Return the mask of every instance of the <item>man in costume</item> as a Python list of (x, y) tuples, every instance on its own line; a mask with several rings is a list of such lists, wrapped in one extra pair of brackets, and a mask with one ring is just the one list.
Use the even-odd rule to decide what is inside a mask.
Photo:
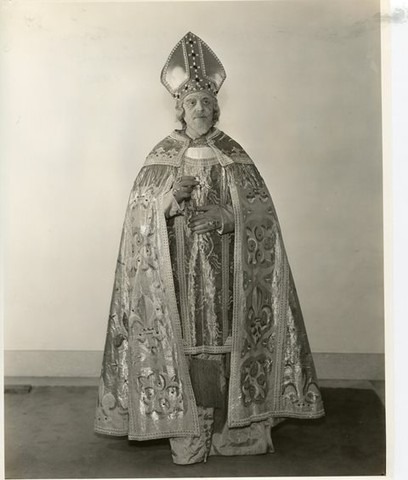
[(217, 94), (227, 75), (215, 53), (198, 37), (189, 31), (174, 47), (162, 71), (161, 82), (175, 98), (177, 114), (183, 128), (175, 131), (158, 144), (148, 156), (130, 194), (119, 250), (95, 420), (95, 431), (103, 434), (126, 435), (135, 441), (169, 437), (174, 463), (185, 464), (206, 461), (209, 455), (247, 455), (274, 452), (270, 429), (286, 417), (314, 419), (325, 414), (297, 295), (284, 247), (277, 217), (268, 189), (253, 162), (239, 144), (215, 127), (219, 114)]

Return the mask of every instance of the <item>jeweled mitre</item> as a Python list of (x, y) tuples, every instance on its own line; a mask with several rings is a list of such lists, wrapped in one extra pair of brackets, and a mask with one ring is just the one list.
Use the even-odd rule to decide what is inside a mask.
[(191, 93), (199, 91), (207, 91), (215, 95), (218, 93), (226, 77), (226, 73), (220, 60), (206, 43), (193, 33), (188, 32), (176, 45), (171, 52), (161, 74), (161, 81), (166, 88), (175, 98), (180, 99)]

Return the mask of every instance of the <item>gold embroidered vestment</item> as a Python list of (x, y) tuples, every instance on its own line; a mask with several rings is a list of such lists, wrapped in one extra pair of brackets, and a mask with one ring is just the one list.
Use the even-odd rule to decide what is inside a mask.
[[(199, 434), (197, 408), (187, 366), (186, 354), (231, 352), (231, 370), (228, 405), (228, 427), (239, 427), (263, 420), (282, 417), (317, 418), (325, 414), (298, 299), (283, 243), (279, 224), (270, 194), (255, 165), (239, 144), (216, 128), (206, 135), (206, 144), (214, 153), (213, 160), (197, 162), (184, 156), (191, 142), (183, 132), (175, 131), (153, 149), (136, 179), (129, 199), (121, 239), (110, 311), (95, 420), (95, 432), (115, 435), (127, 435), (130, 439), (141, 440), (165, 437), (179, 437)], [(230, 206), (235, 220), (235, 233), (221, 235), (216, 232), (193, 236), (186, 226), (185, 216), (177, 216), (167, 221), (164, 214), (163, 199), (178, 175), (192, 175), (200, 177), (200, 185), (192, 197), (190, 207), (210, 203)]]

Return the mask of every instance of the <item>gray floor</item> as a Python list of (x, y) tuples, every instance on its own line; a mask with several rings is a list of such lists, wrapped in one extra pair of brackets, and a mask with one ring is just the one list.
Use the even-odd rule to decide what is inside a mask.
[[(255, 457), (212, 457), (208, 463), (194, 466), (179, 467), (172, 464), (168, 442), (164, 440), (149, 442), (130, 442), (125, 438), (108, 437), (95, 435), (92, 427), (96, 393), (95, 379), (41, 379), (7, 378), (6, 383), (5, 409), (6, 417), (6, 478), (79, 478), (159, 476), (164, 477), (288, 475), (287, 468), (290, 475), (315, 475), (315, 470), (308, 471), (308, 463), (304, 459), (311, 452), (315, 460), (326, 446), (318, 441), (313, 445), (304, 441), (303, 445), (308, 448), (308, 452), (290, 450), (290, 455), (285, 455), (283, 447), (285, 441), (287, 448), (294, 436), (293, 431), (286, 435), (282, 430), (277, 437), (282, 443), (282, 451), (275, 454)], [(358, 389), (375, 391), (384, 404), (384, 382), (320, 380), (321, 387)], [(347, 467), (339, 464), (341, 452), (332, 456), (333, 475), (337, 475), (338, 469)], [(300, 432), (306, 432), (313, 439), (313, 428), (307, 425)], [(345, 438), (343, 449), (348, 442)], [(294, 465), (297, 459), (299, 468)]]

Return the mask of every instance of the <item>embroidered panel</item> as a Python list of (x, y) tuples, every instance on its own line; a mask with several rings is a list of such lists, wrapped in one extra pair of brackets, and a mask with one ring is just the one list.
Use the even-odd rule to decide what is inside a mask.
[(235, 243), (234, 325), (228, 424), (236, 427), (273, 416), (318, 417), (324, 414), (322, 400), (318, 387), (312, 358), (307, 339), (304, 323), (284, 247), (277, 217), (270, 195), (258, 171), (254, 166), (233, 164), (229, 169), (231, 191), (236, 220)]
[(182, 142), (176, 139), (171, 136), (168, 136), (163, 140), (156, 145), (150, 153), (146, 159), (144, 164), (145, 166), (157, 164), (173, 166), (178, 165), (180, 158), (180, 153), (183, 145), (187, 146), (189, 142)]
[(200, 185), (194, 189), (184, 215), (169, 219), (168, 224), (169, 239), (177, 301), (183, 328), (183, 340), (185, 351), (189, 353), (212, 352), (229, 352), (232, 347), (224, 345), (226, 340), (231, 334), (232, 310), (228, 307), (232, 304), (233, 246), (233, 235), (228, 234), (221, 236), (215, 231), (200, 235), (194, 234), (187, 226), (190, 216), (194, 215), (196, 206), (212, 204), (232, 205), (225, 179), (223, 169), (219, 164), (197, 159), (194, 163), (182, 161), (178, 175), (194, 176), (200, 181)]
[(181, 332), (172, 281), (169, 255), (165, 219), (159, 205), (160, 197), (173, 173), (172, 167), (146, 167), (140, 172), (130, 196), (121, 242), (115, 278), (115, 285), (112, 298), (95, 421), (96, 432), (128, 436), (134, 439), (145, 439), (170, 436), (190, 435), (198, 433), (198, 418), (185, 357), (182, 348)]
[(241, 146), (234, 140), (225, 133), (220, 131), (218, 135), (213, 139), (213, 143), (216, 148), (220, 150), (225, 157), (232, 159), (234, 163), (253, 164), (252, 160)]
[[(315, 418), (324, 414), (323, 406), (297, 295), (284, 248), (278, 221), (270, 195), (255, 166), (249, 163), (239, 145), (221, 132), (214, 132), (211, 138), (218, 158), (229, 155), (236, 163), (225, 162), (220, 165), (190, 166), (182, 171), (200, 176), (201, 184), (191, 204), (224, 203), (233, 204), (235, 220), (235, 235), (208, 234), (199, 242), (188, 237), (184, 218), (180, 218), (172, 225), (166, 225), (162, 204), (163, 194), (168, 191), (178, 171), (174, 166), (182, 157), (186, 145), (180, 139), (168, 138), (156, 148), (157, 158), (150, 157), (152, 165), (143, 167), (131, 192), (122, 234), (110, 311), (95, 421), (95, 431), (141, 440), (155, 438), (194, 435), (198, 433), (198, 418), (183, 348), (183, 339), (187, 353), (211, 352), (216, 353), (232, 350), (228, 416), (228, 426), (237, 427), (273, 417)], [(187, 168), (201, 168), (193, 172)], [(174, 154), (179, 158), (173, 164)]]
[[(196, 145), (196, 141), (189, 138), (184, 132), (177, 130), (156, 145), (146, 158), (144, 165), (147, 166), (156, 164), (158, 165), (179, 166), (182, 160), (183, 155), (189, 146)], [(214, 129), (210, 134), (200, 140), (200, 145), (210, 146), (214, 151), (219, 163), (224, 166), (231, 163), (246, 164), (253, 164), (253, 162), (243, 148), (234, 140), (226, 134), (218, 129)]]

